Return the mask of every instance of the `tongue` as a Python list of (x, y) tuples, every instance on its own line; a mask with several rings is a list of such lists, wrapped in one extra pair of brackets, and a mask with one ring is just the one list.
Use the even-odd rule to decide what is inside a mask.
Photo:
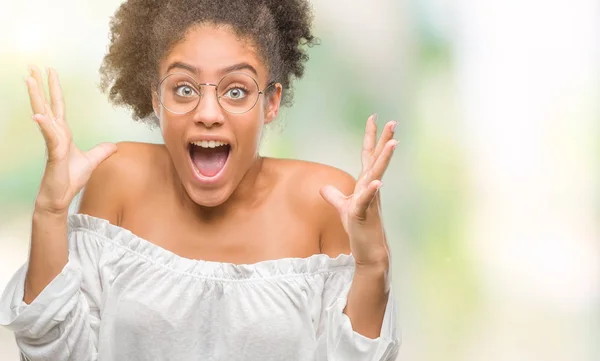
[(204, 148), (193, 146), (191, 148), (191, 158), (198, 170), (203, 176), (212, 177), (219, 173), (219, 172), (224, 166), (228, 156), (229, 150), (227, 146), (223, 146), (212, 148)]

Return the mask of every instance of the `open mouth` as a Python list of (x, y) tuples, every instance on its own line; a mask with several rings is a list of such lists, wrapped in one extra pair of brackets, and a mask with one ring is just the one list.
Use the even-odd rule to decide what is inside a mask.
[(217, 175), (223, 170), (228, 160), (231, 148), (229, 144), (217, 141), (199, 141), (190, 143), (189, 148), (190, 159), (195, 170), (198, 174), (209, 179)]

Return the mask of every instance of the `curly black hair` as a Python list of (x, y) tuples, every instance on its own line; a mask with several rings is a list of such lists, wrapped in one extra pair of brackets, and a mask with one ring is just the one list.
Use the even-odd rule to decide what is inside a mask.
[(103, 92), (108, 92), (109, 100), (116, 105), (123, 105), (131, 108), (135, 120), (158, 124), (152, 108), (152, 84), (157, 81), (159, 61), (183, 38), (190, 27), (205, 23), (228, 25), (241, 37), (251, 39), (258, 48), (259, 55), (267, 66), (271, 80), (281, 83), (284, 90), (281, 103), (284, 107), (292, 104), (293, 93), (291, 87), (293, 77), (301, 78), (304, 72), (304, 65), (309, 56), (303, 46), (310, 46), (319, 43), (310, 30), (313, 16), (309, 2), (305, 0), (127, 0), (118, 9), (110, 22), (110, 41), (108, 51), (103, 60), (100, 70), (101, 79), (100, 87)]

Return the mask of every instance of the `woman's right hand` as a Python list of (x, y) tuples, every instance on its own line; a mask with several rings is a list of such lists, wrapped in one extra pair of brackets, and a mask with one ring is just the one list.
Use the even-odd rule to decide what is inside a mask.
[(30, 75), (26, 80), (31, 106), (34, 114), (33, 118), (39, 125), (47, 147), (47, 161), (35, 205), (35, 212), (46, 213), (54, 215), (67, 216), (70, 203), (87, 182), (95, 168), (117, 150), (117, 146), (112, 143), (103, 143), (86, 152), (79, 149), (72, 140), (71, 132), (65, 120), (65, 104), (57, 73), (54, 69), (48, 69), (48, 84), (50, 92), (50, 103), (46, 100), (41, 73), (37, 67), (31, 66), (29, 71)]

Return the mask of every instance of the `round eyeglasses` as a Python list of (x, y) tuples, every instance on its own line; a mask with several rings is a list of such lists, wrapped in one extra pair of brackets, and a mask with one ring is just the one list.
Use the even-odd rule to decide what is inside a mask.
[(218, 84), (204, 83), (197, 83), (195, 79), (189, 75), (184, 73), (173, 73), (166, 76), (160, 81), (158, 89), (158, 97), (163, 107), (173, 114), (183, 115), (193, 111), (198, 105), (203, 94), (201, 90), (201, 86), (209, 86), (214, 87), (217, 100), (220, 106), (229, 113), (234, 114), (241, 114), (250, 111), (257, 103), (260, 95), (265, 93), (266, 90), (276, 83), (272, 83), (261, 91), (255, 79), (245, 73), (238, 72), (228, 74), (221, 79)]

